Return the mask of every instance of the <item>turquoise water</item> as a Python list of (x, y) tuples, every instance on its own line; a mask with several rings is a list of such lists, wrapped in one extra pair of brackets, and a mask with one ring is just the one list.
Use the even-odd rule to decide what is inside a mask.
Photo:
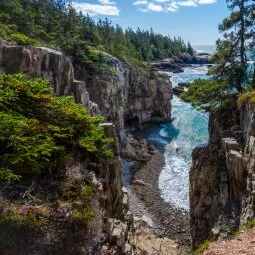
[[(184, 102), (174, 95), (172, 102), (172, 115), (174, 121), (163, 126), (161, 128), (158, 134), (162, 139), (172, 137), (171, 142), (165, 145), (165, 167), (163, 168), (159, 178), (159, 187), (161, 191), (161, 195), (165, 201), (185, 209), (189, 209), (189, 198), (188, 194), (189, 190), (189, 172), (192, 162), (191, 154), (193, 149), (198, 146), (207, 143), (208, 139), (208, 113), (200, 111), (191, 106), (191, 104)], [(209, 78), (206, 74), (208, 70), (206, 66), (194, 66), (185, 68), (184, 73), (174, 74), (169, 73), (174, 88), (179, 82), (190, 82), (197, 78)]]
[(208, 114), (204, 112), (200, 112), (195, 109), (189, 104), (185, 103), (175, 96), (172, 101), (172, 116), (175, 118), (172, 124), (167, 124), (161, 128), (158, 135), (162, 138), (170, 137), (173, 135), (172, 131), (175, 130), (176, 135), (172, 138), (171, 142), (165, 145), (165, 167), (163, 168), (159, 178), (159, 187), (161, 191), (161, 195), (164, 199), (166, 201), (182, 208), (189, 209), (189, 199), (188, 195), (189, 179), (189, 171), (192, 162), (191, 155), (193, 149), (198, 146), (207, 143), (208, 139)]
[[(162, 170), (160, 175), (158, 184), (161, 191), (161, 195), (163, 199), (177, 207), (180, 207), (189, 210), (189, 198), (188, 194), (189, 184), (189, 170), (191, 166), (192, 160), (191, 158), (192, 150), (199, 145), (206, 144), (208, 140), (208, 115), (206, 112), (198, 111), (188, 103), (184, 102), (174, 95), (172, 102), (172, 117), (174, 118), (173, 122), (154, 126), (140, 132), (140, 137), (142, 136), (158, 146), (164, 148), (165, 166)], [(167, 73), (170, 77), (174, 87), (180, 82), (190, 82), (196, 78), (208, 78), (206, 74), (208, 70), (206, 66), (194, 66), (185, 68), (184, 73), (175, 74), (171, 73)]]

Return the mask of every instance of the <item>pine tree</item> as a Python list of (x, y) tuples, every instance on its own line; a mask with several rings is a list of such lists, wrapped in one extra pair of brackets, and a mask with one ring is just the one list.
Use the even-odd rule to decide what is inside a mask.
[(190, 43), (191, 42), (188, 42), (187, 47), (187, 53), (189, 53), (192, 57), (194, 55), (194, 51)]
[(219, 31), (223, 34), (224, 40), (217, 40), (217, 51), (214, 57), (217, 67), (213, 71), (215, 77), (226, 80), (230, 83), (232, 87), (235, 87), (238, 91), (242, 91), (243, 86), (247, 81), (247, 70), (248, 64), (246, 43), (250, 39), (251, 35), (250, 36), (251, 23), (249, 22), (250, 10), (253, 1), (245, 0), (227, 0), (228, 8), (232, 11), (229, 17), (225, 18), (222, 23), (219, 27)]

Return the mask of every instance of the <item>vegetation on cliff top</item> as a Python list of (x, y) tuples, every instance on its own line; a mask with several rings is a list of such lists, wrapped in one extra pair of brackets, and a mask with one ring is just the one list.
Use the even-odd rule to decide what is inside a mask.
[[(0, 184), (1, 188), (0, 203), (0, 254), (30, 254), (33, 249), (41, 250), (38, 239), (43, 240), (49, 229), (57, 248), (67, 255), (72, 250), (76, 250), (75, 254), (86, 248), (84, 239), (90, 234), (87, 230), (97, 213), (93, 208), (92, 202), (97, 194), (92, 186), (91, 177), (87, 168), (82, 171), (87, 171), (86, 176), (70, 167), (75, 161), (71, 159), (75, 153), (75, 159), (82, 158), (93, 160), (106, 160), (112, 158), (111, 144), (112, 140), (105, 137), (104, 131), (99, 124), (103, 119), (99, 117), (91, 117), (83, 105), (74, 103), (73, 97), (55, 97), (52, 92), (48, 81), (39, 78), (29, 79), (23, 74), (0, 74)], [(48, 249), (43, 243), (43, 249)], [(59, 237), (57, 233), (62, 233)]]
[(253, 103), (255, 104), (255, 90), (250, 90), (252, 91), (247, 91), (243, 93), (240, 94), (238, 100), (238, 105), (240, 106), (244, 103), (248, 102)]
[(98, 124), (102, 121), (102, 117), (91, 117), (82, 105), (74, 103), (72, 97), (56, 97), (51, 94), (51, 90), (48, 82), (42, 79), (28, 79), (22, 74), (11, 75), (5, 74), (0, 74), (0, 160), (0, 178), (7, 181), (16, 180), (21, 176), (25, 174), (34, 174), (43, 172), (52, 167), (57, 160), (64, 161), (68, 154), (76, 150), (86, 153), (104, 158), (109, 158), (112, 154), (108, 146), (110, 140), (106, 138), (102, 129)]
[(74, 56), (78, 62), (85, 63), (102, 60), (93, 51), (93, 49), (101, 50), (113, 55), (123, 61), (134, 63), (138, 61), (148, 61), (165, 58), (186, 53), (192, 54), (193, 50), (190, 44), (186, 45), (181, 38), (176, 38), (172, 39), (167, 36), (160, 35), (155, 33), (151, 30), (147, 31), (140, 30), (134, 31), (130, 28), (124, 31), (117, 25), (115, 28), (108, 19), (104, 20), (100, 20), (96, 23), (91, 17), (82, 15), (81, 13), (77, 13), (70, 3), (73, 1), (59, 0), (9, 0), (0, 2), (0, 37), (7, 40), (13, 40), (22, 45), (42, 45), (56, 48), (60, 48), (68, 54)]

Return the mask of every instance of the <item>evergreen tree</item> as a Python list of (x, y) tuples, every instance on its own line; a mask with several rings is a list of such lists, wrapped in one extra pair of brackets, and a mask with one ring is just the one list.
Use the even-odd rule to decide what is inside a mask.
[(251, 25), (249, 19), (251, 6), (253, 1), (245, 0), (227, 0), (228, 8), (232, 11), (229, 17), (225, 18), (222, 23), (219, 27), (219, 31), (223, 34), (224, 40), (217, 40), (217, 51), (215, 55), (214, 54), (214, 59), (217, 65), (213, 72), (216, 78), (222, 80), (227, 80), (231, 86), (235, 88), (239, 91), (242, 91), (243, 86), (247, 81), (247, 70), (248, 64), (246, 43), (251, 37), (250, 33)]
[(0, 1), (0, 37), (7, 40), (12, 40), (22, 45), (38, 45), (61, 49), (66, 53), (73, 56), (75, 61), (86, 64), (97, 63), (101, 63), (101, 58), (97, 57), (94, 49), (101, 50), (113, 55), (123, 61), (135, 64), (141, 61), (150, 61), (167, 58), (175, 55), (177, 56), (187, 52), (187, 48), (181, 37), (173, 40), (169, 37), (155, 33), (151, 28), (150, 31), (140, 30), (134, 31), (130, 28), (124, 31), (118, 26), (113, 26), (111, 22), (107, 19), (96, 22), (90, 17), (77, 12), (71, 5), (72, 0), (9, 0), (7, 1)]
[(187, 53), (189, 53), (192, 57), (194, 55), (194, 51), (190, 43), (191, 42), (188, 42), (187, 47)]

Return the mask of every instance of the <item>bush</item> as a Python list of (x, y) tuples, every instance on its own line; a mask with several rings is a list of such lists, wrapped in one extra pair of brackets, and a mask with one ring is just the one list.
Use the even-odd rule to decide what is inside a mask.
[(15, 33), (11, 35), (10, 34), (9, 40), (16, 42), (19, 45), (31, 45), (36, 46), (41, 44), (37, 41), (26, 36), (26, 35), (19, 33)]
[(0, 37), (5, 40), (9, 40), (10, 39), (10, 35), (16, 30), (16, 26), (14, 25), (4, 25), (0, 23)]
[[(0, 254), (27, 254), (21, 251), (26, 250), (28, 245), (31, 241), (36, 235), (40, 235), (42, 229), (46, 223), (46, 216), (41, 208), (36, 209), (28, 206), (21, 209), (14, 205), (0, 214)], [(12, 250), (14, 252), (9, 253), (8, 250)]]
[(51, 94), (51, 89), (48, 82), (42, 79), (28, 79), (22, 74), (10, 75), (4, 74), (0, 74), (0, 159), (0, 178), (3, 180), (11, 180), (16, 179), (25, 174), (32, 174), (41, 173), (49, 168), (54, 160), (63, 159), (74, 151), (78, 151), (106, 159), (111, 157), (112, 153), (108, 146), (111, 140), (105, 137), (103, 130), (98, 124), (103, 120), (101, 117), (90, 117), (83, 105), (74, 103), (73, 97), (56, 97)]
[(223, 83), (220, 83), (214, 80), (196, 79), (191, 85), (188, 91), (183, 92), (180, 96), (181, 99), (185, 101), (190, 102), (195, 106), (200, 106), (204, 104), (210, 104), (208, 105), (213, 106), (215, 105), (219, 102), (223, 100), (226, 95), (227, 87), (227, 85)]
[(62, 188), (62, 198), (67, 201), (72, 202), (72, 212), (71, 216), (74, 221), (74, 222), (83, 224), (84, 226), (88, 226), (90, 223), (91, 219), (95, 217), (95, 213), (91, 208), (91, 203), (94, 192), (91, 186), (89, 185), (84, 185), (81, 180), (77, 178), (77, 179), (70, 180), (66, 182), (64, 186)]
[(239, 95), (238, 100), (238, 105), (240, 106), (244, 103), (246, 102), (255, 103), (255, 90), (251, 90), (253, 91), (247, 91)]

